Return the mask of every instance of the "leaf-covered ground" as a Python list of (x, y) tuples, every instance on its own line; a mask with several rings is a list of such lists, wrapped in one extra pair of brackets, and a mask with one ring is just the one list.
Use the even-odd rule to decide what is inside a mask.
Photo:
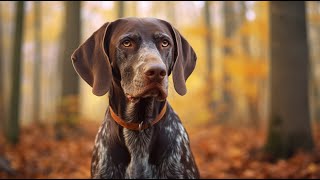
[[(320, 133), (315, 133), (315, 138), (316, 147), (313, 153), (298, 153), (293, 157), (287, 160), (280, 160), (273, 162), (269, 162), (261, 155), (260, 150), (264, 143), (265, 139), (264, 131), (249, 129), (251, 128), (228, 127), (217, 125), (211, 125), (209, 126), (187, 128), (190, 136), (192, 149), (201, 174), (201, 178), (320, 178)], [(16, 145), (9, 145), (5, 142), (3, 137), (0, 138), (0, 178), (90, 178), (90, 166), (91, 156), (95, 135), (99, 127), (98, 123), (82, 121), (82, 124), (75, 128), (62, 128), (61, 133), (57, 134), (54, 130), (52, 126), (39, 126), (33, 125), (22, 129), (21, 136), (21, 141)]]

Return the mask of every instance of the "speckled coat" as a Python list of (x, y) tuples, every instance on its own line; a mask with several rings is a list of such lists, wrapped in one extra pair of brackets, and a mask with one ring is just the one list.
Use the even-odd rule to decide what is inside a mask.
[(122, 18), (115, 21), (106, 23), (95, 32), (81, 45), (75, 51), (72, 56), (73, 65), (76, 71), (92, 88), (93, 95), (101, 96), (109, 92), (109, 107), (112, 107), (114, 113), (125, 122), (138, 124), (143, 123), (151, 123), (160, 113), (167, 102), (167, 106), (164, 116), (154, 125), (142, 130), (131, 130), (118, 124), (114, 120), (110, 114), (110, 108), (106, 110), (105, 118), (96, 136), (91, 165), (91, 178), (138, 178), (142, 179), (151, 178), (201, 178), (191, 151), (188, 135), (179, 118), (167, 101), (168, 91), (168, 76), (172, 74), (174, 88), (178, 94), (182, 95), (186, 94), (186, 80), (193, 71), (195, 67), (197, 57), (191, 46), (171, 24), (163, 20), (152, 18)]

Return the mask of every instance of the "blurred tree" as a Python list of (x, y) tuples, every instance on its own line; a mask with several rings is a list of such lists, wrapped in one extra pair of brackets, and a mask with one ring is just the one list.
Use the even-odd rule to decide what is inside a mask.
[[(246, 101), (248, 110), (248, 123), (254, 127), (258, 127), (259, 125), (259, 121), (260, 119), (258, 110), (259, 106), (258, 107), (257, 97), (252, 95), (251, 96), (247, 95), (246, 97)], [(245, 59), (243, 59), (245, 63), (249, 62), (246, 60), (250, 59), (252, 61), (253, 61), (250, 45), (249, 41), (250, 35), (247, 33), (242, 32), (240, 35), (240, 42), (239, 47), (242, 54)], [(238, 2), (237, 2), (239, 6), (239, 25), (243, 28), (248, 28), (249, 24), (246, 16), (247, 10), (247, 8), (246, 1), (240, 1)], [(252, 84), (256, 87), (259, 81), (259, 79), (255, 76), (246, 76), (246, 77), (245, 81), (250, 84)], [(255, 88), (257, 92), (259, 88)], [(245, 58), (248, 57), (250, 58)]]
[(74, 70), (71, 60), (71, 56), (75, 49), (80, 45), (81, 31), (81, 1), (66, 1), (65, 4), (66, 10), (64, 29), (62, 39), (61, 56), (62, 63), (61, 61), (62, 77), (62, 94), (62, 98), (59, 104), (57, 121), (55, 122), (56, 138), (60, 139), (64, 138), (65, 134), (62, 130), (62, 125), (67, 125), (71, 127), (75, 127), (78, 118), (79, 110), (79, 106), (78, 102), (79, 92), (80, 87), (79, 84), (79, 78), (78, 74)]
[(207, 67), (207, 89), (209, 96), (210, 94), (209, 98), (205, 99), (208, 101), (207, 103), (209, 111), (209, 112), (213, 113), (214, 112), (214, 108), (213, 95), (211, 97), (211, 94), (213, 94), (213, 80), (212, 76), (213, 66), (213, 62), (212, 53), (213, 49), (212, 45), (213, 45), (211, 21), (211, 13), (210, 8), (211, 2), (209, 1), (205, 1), (204, 8), (205, 27), (206, 31), (205, 41), (206, 43), (206, 47)]
[[(234, 54), (231, 46), (231, 39), (233, 34), (235, 30), (235, 24), (234, 1), (224, 1), (223, 4), (224, 25), (224, 43), (223, 47), (224, 51), (224, 57), (225, 55), (224, 61)], [(234, 112), (234, 100), (231, 92), (229, 87), (231, 83), (231, 77), (226, 70), (226, 66), (223, 66), (223, 73), (222, 71), (223, 77), (222, 85), (223, 87), (223, 104), (225, 104), (225, 106), (224, 110), (220, 116), (219, 117), (219, 121), (227, 121), (231, 119), (231, 112)], [(223, 63), (226, 64), (226, 62)]]
[(10, 107), (9, 112), (10, 110), (9, 119), (7, 125), (6, 132), (6, 136), (10, 143), (17, 143), (19, 140), (20, 129), (19, 124), (19, 117), (20, 109), (19, 111), (20, 99), (20, 95), (21, 73), (21, 61), (23, 36), (24, 16), (24, 1), (17, 1), (16, 4), (16, 11), (15, 32), (13, 48), (12, 55), (12, 78), (10, 102)]
[(41, 41), (41, 14), (41, 1), (34, 1), (34, 14), (35, 18), (34, 23), (34, 27), (35, 47), (35, 53), (34, 72), (34, 76), (33, 99), (34, 103), (33, 112), (33, 117), (35, 122), (40, 123), (40, 112), (41, 106), (40, 108), (41, 94), (41, 88), (40, 84), (41, 80), (41, 58), (42, 54)]
[(308, 95), (309, 89), (309, 62), (306, 26), (305, 1), (288, 2), (290, 1), (270, 1), (271, 51), (271, 72), (270, 76), (271, 84), (271, 95), (268, 136), (265, 147), (266, 152), (270, 153), (273, 157), (277, 158), (282, 157), (286, 158), (291, 156), (296, 150), (301, 149), (310, 150), (314, 147), (312, 137), (310, 124), (309, 103)]
[[(247, 13), (246, 1), (240, 1), (236, 3), (239, 3), (239, 12), (240, 10), (239, 17), (241, 25), (245, 25), (247, 24), (246, 11)], [(241, 37), (241, 46), (243, 53), (248, 54), (246, 55), (250, 55), (250, 49), (249, 38), (248, 34), (242, 33), (240, 39)]]
[[(4, 80), (3, 78), (4, 74), (3, 69), (4, 65), (3, 48), (4, 48), (3, 44), (2, 27), (2, 26), (0, 26), (0, 113), (0, 128), (1, 132), (4, 132), (4, 128), (5, 124), (4, 122), (5, 118), (4, 113), (4, 91), (3, 87), (4, 89), (3, 83), (4, 85)], [(2, 7), (0, 2), (0, 25), (3, 23), (2, 20), (2, 13), (1, 9)]]
[(125, 13), (124, 14), (125, 10), (125, 1), (117, 1), (118, 9), (118, 18), (120, 18), (124, 17)]
[(224, 34), (226, 41), (224, 45), (224, 54), (228, 56), (229, 55), (233, 54), (233, 51), (231, 46), (232, 44), (230, 41), (236, 29), (236, 19), (237, 19), (234, 8), (236, 2), (232, 1), (225, 1), (224, 4), (223, 8), (224, 12), (224, 21), (225, 19), (224, 28)]
[(311, 56), (310, 58), (311, 60), (311, 66), (310, 70), (312, 75), (311, 86), (311, 116), (312, 120), (316, 120), (316, 121), (320, 122), (320, 60), (319, 62), (320, 56), (320, 50), (319, 52), (320, 44), (320, 1), (307, 1), (307, 7), (309, 14), (308, 35), (310, 44), (311, 44), (309, 51)]
[(67, 1), (66, 4), (66, 16), (65, 21), (63, 41), (64, 46), (62, 53), (62, 67), (63, 73), (62, 71), (63, 76), (62, 81), (62, 97), (64, 97), (72, 95), (78, 95), (79, 93), (79, 78), (75, 71), (74, 72), (73, 66), (70, 59), (73, 52), (79, 45), (80, 44), (81, 26), (81, 22), (80, 20), (81, 16), (80, 11), (81, 1)]

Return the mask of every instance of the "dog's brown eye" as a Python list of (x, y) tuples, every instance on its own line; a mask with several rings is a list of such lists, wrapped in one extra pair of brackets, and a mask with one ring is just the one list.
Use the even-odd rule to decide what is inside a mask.
[(122, 46), (129, 47), (132, 45), (130, 41), (129, 40), (125, 40), (122, 44), (124, 45)]
[(162, 43), (162, 47), (167, 47), (169, 44), (170, 43), (166, 40), (163, 40)]

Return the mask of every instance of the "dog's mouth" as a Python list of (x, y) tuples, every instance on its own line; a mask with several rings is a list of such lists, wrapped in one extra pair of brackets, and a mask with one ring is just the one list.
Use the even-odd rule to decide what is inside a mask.
[(156, 84), (151, 84), (147, 86), (133, 94), (126, 93), (126, 95), (127, 99), (131, 102), (136, 102), (140, 100), (142, 98), (155, 98), (159, 101), (164, 101), (167, 97), (167, 93), (165, 89), (160, 86), (162, 85)]

